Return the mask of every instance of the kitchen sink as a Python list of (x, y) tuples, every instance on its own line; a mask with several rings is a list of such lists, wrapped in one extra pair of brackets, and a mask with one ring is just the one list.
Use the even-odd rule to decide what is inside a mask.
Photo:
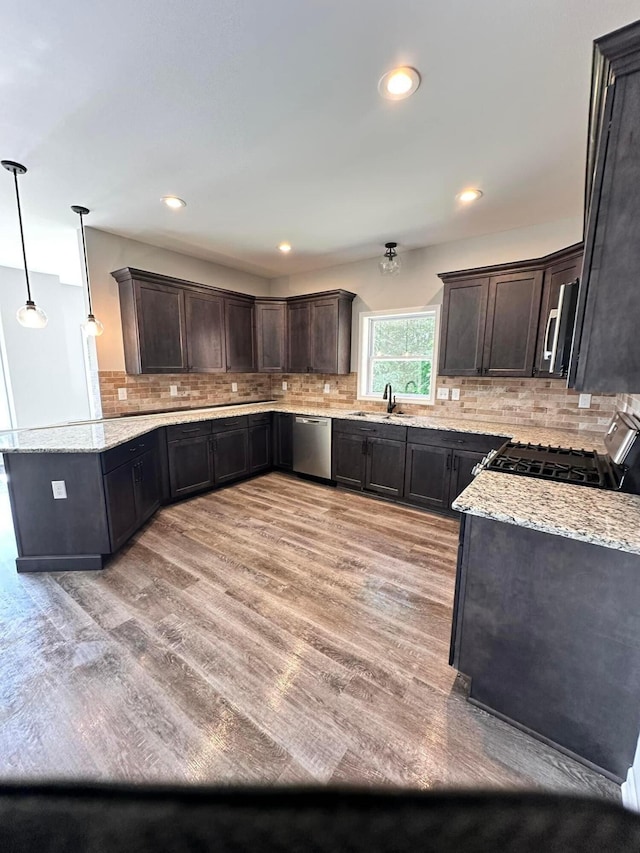
[(393, 413), (393, 414), (373, 412), (355, 411), (348, 414), (356, 417), (370, 417), (372, 418), (389, 420), (397, 418), (407, 418), (412, 416), (401, 413)]

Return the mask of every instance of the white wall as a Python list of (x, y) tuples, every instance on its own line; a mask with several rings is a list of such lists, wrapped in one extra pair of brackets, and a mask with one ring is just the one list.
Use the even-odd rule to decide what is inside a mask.
[(442, 244), (402, 253), (402, 271), (398, 277), (382, 277), (378, 270), (378, 258), (332, 267), (314, 272), (276, 278), (271, 280), (271, 296), (287, 296), (339, 288), (355, 292), (358, 296), (353, 305), (352, 370), (356, 370), (359, 332), (358, 315), (363, 311), (422, 306), (442, 302), (442, 283), (437, 273), (539, 257), (579, 241), (582, 236), (582, 219), (575, 218)]
[(22, 428), (89, 418), (88, 397), (83, 352), (83, 339), (80, 325), (85, 315), (84, 296), (82, 287), (61, 283), (58, 276), (32, 272), (30, 276), (33, 298), (47, 313), (50, 322), (44, 330), (25, 329), (16, 320), (16, 312), (26, 300), (25, 276), (22, 270), (0, 266), (0, 318), (5, 347), (7, 372), (13, 396), (17, 427)]
[(124, 371), (124, 354), (117, 282), (109, 274), (113, 271), (128, 266), (253, 295), (269, 295), (269, 280), (217, 264), (209, 262), (95, 229), (86, 228), (87, 251), (92, 289), (94, 313), (105, 325), (104, 334), (96, 340), (99, 370)]

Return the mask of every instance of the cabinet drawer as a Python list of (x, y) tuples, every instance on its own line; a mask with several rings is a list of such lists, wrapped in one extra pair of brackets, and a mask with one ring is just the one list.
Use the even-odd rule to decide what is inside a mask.
[(498, 449), (509, 438), (504, 436), (496, 436), (459, 432), (409, 427), (407, 439), (409, 443), (470, 450), (485, 453), (492, 449)]
[(157, 431), (153, 431), (142, 436), (105, 452), (101, 455), (102, 467), (103, 473), (107, 473), (128, 461), (157, 446)]
[(271, 412), (264, 413), (252, 414), (248, 416), (248, 422), (249, 426), (256, 426), (263, 425), (271, 423)]
[(334, 432), (359, 435), (363, 437), (377, 437), (402, 441), (406, 439), (407, 433), (407, 427), (394, 424), (382, 424), (368, 421), (350, 420), (333, 420), (333, 427)]
[(212, 422), (212, 429), (214, 433), (232, 429), (239, 429), (248, 428), (248, 416), (239, 416), (216, 419)]
[(172, 441), (182, 439), (195, 437), (211, 433), (211, 421), (203, 421), (201, 422), (178, 424), (166, 428), (167, 440)]

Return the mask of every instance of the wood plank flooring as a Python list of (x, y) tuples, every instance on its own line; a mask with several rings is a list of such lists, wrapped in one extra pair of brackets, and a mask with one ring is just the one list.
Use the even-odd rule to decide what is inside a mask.
[(466, 702), (464, 685), (447, 663), (458, 532), (458, 522), (272, 472), (265, 476), (162, 509), (103, 572), (17, 575), (13, 564), (15, 549), (6, 499), (0, 511), (0, 777), (18, 779), (51, 777), (210, 783), (344, 783), (415, 786), (530, 787), (585, 792), (618, 799), (617, 786)]

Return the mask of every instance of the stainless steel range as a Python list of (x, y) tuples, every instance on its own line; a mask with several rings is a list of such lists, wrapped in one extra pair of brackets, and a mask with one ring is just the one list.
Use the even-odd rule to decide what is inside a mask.
[(600, 454), (594, 451), (521, 443), (509, 441), (498, 450), (490, 453), (474, 470), (476, 474), (483, 470), (495, 471), (605, 489), (640, 493), (640, 424), (631, 416), (617, 411), (610, 424), (604, 439), (606, 453)]

